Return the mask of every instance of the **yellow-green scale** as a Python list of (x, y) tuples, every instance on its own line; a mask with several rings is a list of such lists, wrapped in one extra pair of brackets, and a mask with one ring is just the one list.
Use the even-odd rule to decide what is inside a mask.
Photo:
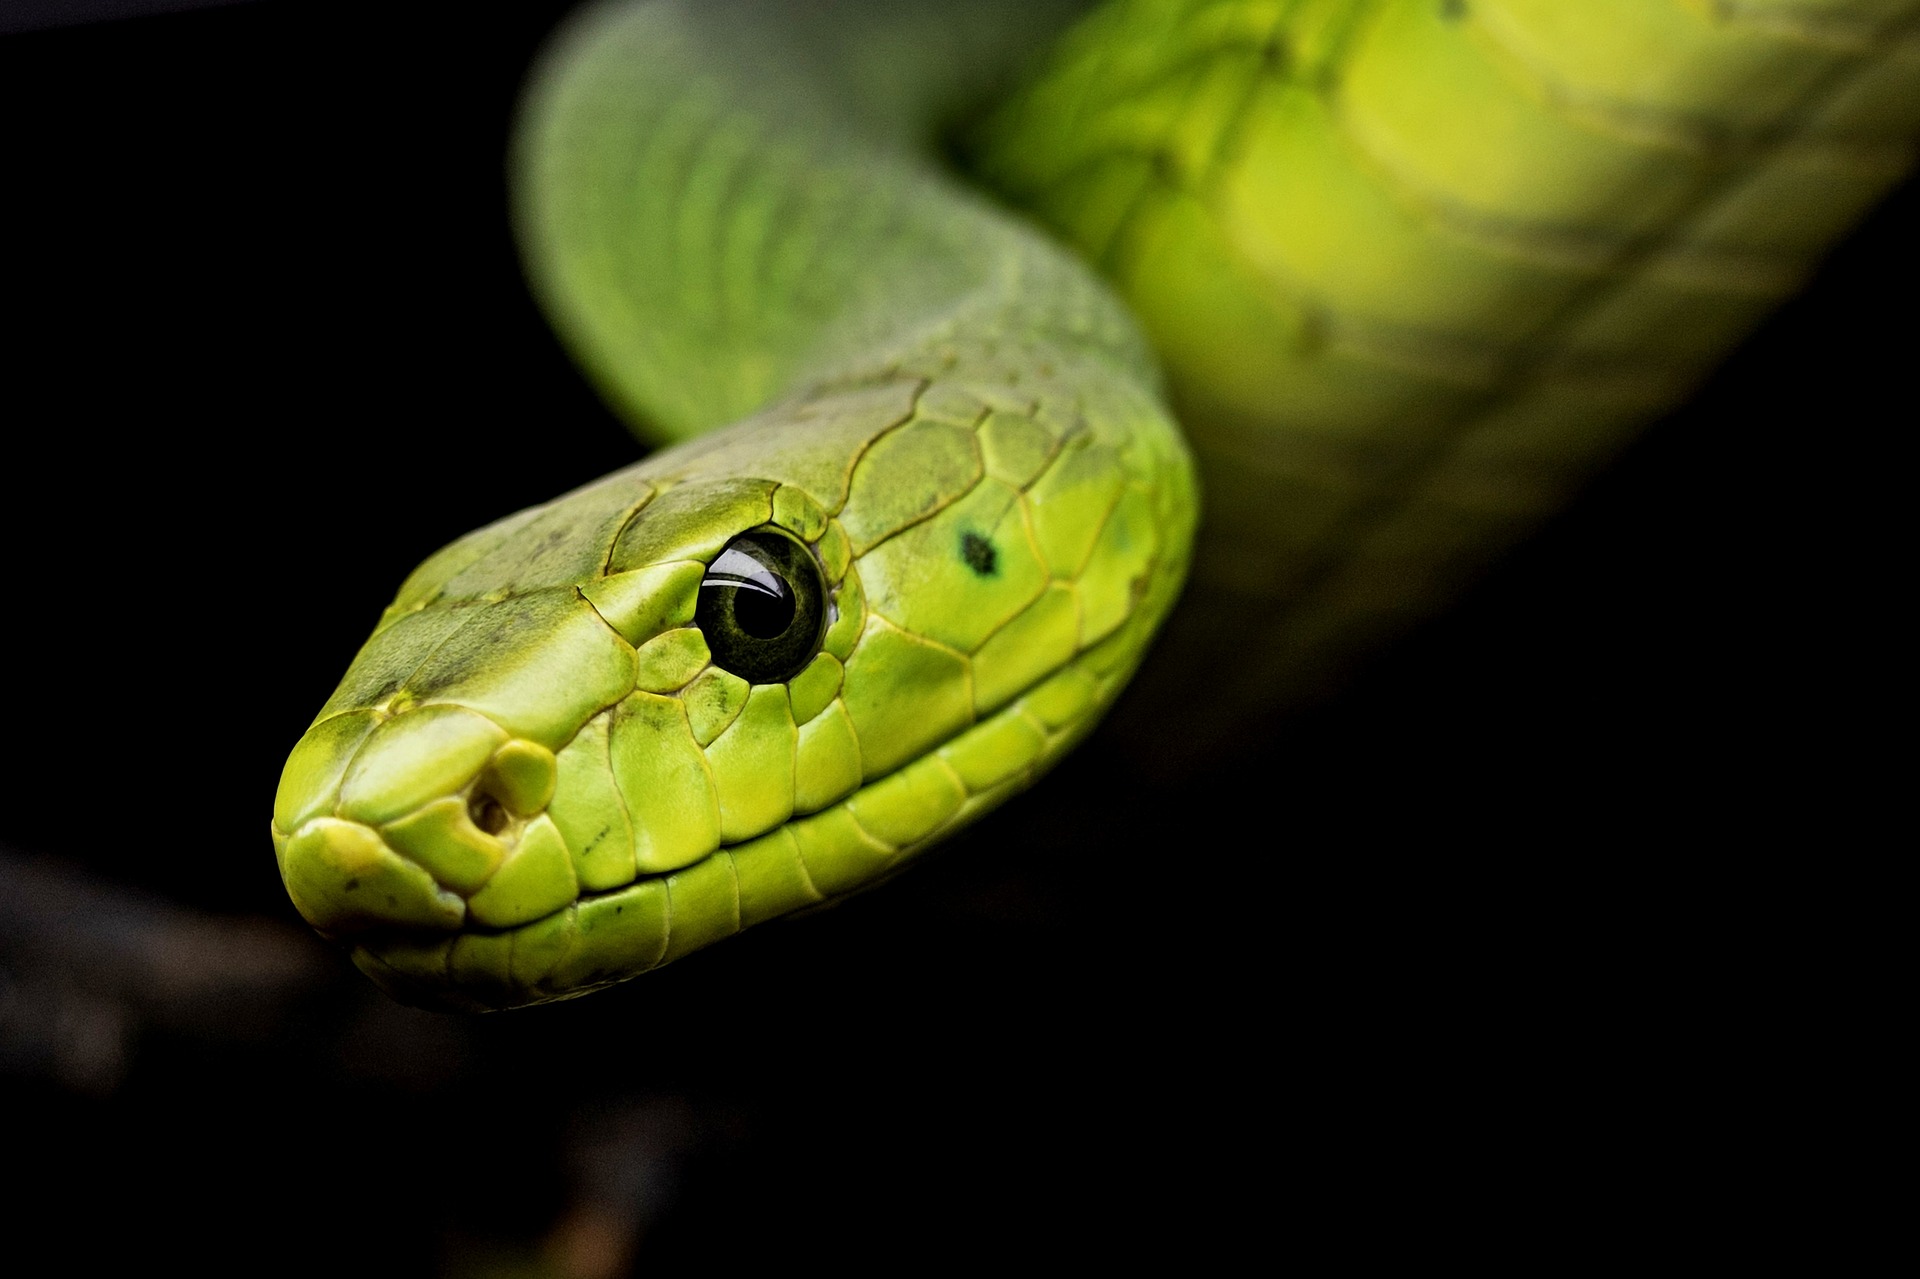
[[(1770, 308), (1795, 289), (1828, 245), (1909, 169), (1920, 110), (1915, 4), (1715, 5), (1677, 0), (1367, 0), (1363, 3), (1122, 0), (1089, 19), (975, 137), (974, 153), (987, 179), (1071, 240), (1118, 282), (1166, 361), (1177, 411), (1197, 450), (1209, 510), (1193, 591), (1165, 670), (1233, 667), (1248, 711), (1325, 691), (1327, 673), (1434, 606), (1547, 512), (1648, 419), (1675, 403)], [(1232, 637), (1210, 623), (1236, 617)]]

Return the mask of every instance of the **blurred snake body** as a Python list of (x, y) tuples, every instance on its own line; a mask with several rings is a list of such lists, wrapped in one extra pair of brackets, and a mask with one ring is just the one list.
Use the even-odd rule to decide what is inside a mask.
[(1869, 0), (1123, 0), (1082, 17), (1045, 4), (688, 2), (603, 5), (574, 20), (536, 75), (515, 146), (518, 222), (535, 291), (590, 378), (660, 451), (633, 467), (457, 540), (415, 570), (287, 763), (272, 817), (275, 848), (294, 905), (383, 986), (414, 1002), (492, 1009), (576, 995), (638, 974), (757, 923), (867, 887), (1037, 778), (1085, 733), (1126, 684), (1171, 612), (1146, 685), (1171, 742), (1218, 745), (1423, 613), (1548, 512), (1635, 428), (1681, 398), (1911, 165), (1920, 116), (1920, 2)]

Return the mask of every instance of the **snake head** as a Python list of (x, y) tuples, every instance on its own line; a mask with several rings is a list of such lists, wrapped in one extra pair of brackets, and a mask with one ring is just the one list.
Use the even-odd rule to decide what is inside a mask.
[(287, 763), (276, 801), (272, 836), (294, 905), (382, 985), (411, 1002), (486, 1009), (567, 997), (637, 974), (758, 922), (858, 890), (1027, 784), (1075, 741), (1126, 679), (1178, 584), (1187, 533), (1153, 507), (1183, 501), (1131, 478), (1127, 456), (1081, 423), (902, 381), (790, 405), (476, 532), (436, 554), (412, 575)]

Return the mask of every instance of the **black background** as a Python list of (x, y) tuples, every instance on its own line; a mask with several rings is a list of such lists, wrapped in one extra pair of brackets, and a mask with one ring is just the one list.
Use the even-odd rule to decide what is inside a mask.
[[(1758, 1136), (1740, 1117), (1768, 1085), (1777, 1037), (1829, 1034), (1836, 972), (1876, 963), (1832, 867), (1875, 843), (1870, 814), (1891, 774), (1873, 740), (1897, 707), (1906, 482), (1891, 440), (1909, 431), (1914, 190), (1900, 193), (1718, 377), (1445, 616), (1366, 669), (1353, 686), (1205, 778), (1166, 783), (1099, 736), (1052, 778), (901, 881), (830, 912), (763, 930), (589, 1001), (475, 1021), (393, 1009), (300, 928), (275, 875), (266, 822), (280, 764), (407, 570), (450, 537), (631, 461), (635, 446), (571, 371), (524, 293), (506, 226), (501, 149), (525, 63), (562, 4), (475, 15), (461, 7), (278, 2), (0, 37), (4, 338), (5, 778), (0, 850), (146, 905), (175, 930), (253, 919), (302, 977), (264, 1001), (208, 985), (191, 1012), (149, 1006), (124, 975), (71, 980), (124, 1005), (122, 1067), (83, 1087), (16, 1042), (0, 1086), (8, 1155), (39, 1187), (10, 1207), (59, 1227), (78, 1258), (175, 1256), (273, 1267), (421, 1273), (525, 1257), (599, 1188), (651, 1222), (639, 1258), (665, 1270), (795, 1256), (919, 1263), (955, 1252), (1200, 1261), (1236, 1247), (1374, 1249), (1413, 1236), (1493, 1248), (1511, 1212), (1586, 1232), (1605, 1211), (1647, 1221), (1678, 1213), (1701, 1169), (1776, 1158), (1784, 1120)], [(46, 975), (15, 957), (4, 1009)]]

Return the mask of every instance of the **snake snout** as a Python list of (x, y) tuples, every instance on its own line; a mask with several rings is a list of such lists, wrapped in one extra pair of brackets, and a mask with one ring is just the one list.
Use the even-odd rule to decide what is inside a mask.
[(545, 811), (558, 777), (554, 754), (543, 745), (510, 735), (486, 717), (459, 706), (431, 705), (384, 716), (377, 711), (340, 717), (372, 721), (355, 734), (328, 720), (310, 730), (289, 761), (273, 828), (283, 876), (297, 909), (317, 928), (331, 935), (397, 928), (446, 932), (468, 927), (505, 928), (537, 918), (572, 903), (579, 892), (565, 844)]

